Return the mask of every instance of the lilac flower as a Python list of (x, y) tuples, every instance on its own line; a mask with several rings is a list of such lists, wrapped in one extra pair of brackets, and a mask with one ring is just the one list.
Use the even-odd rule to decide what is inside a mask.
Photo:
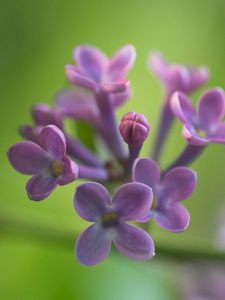
[(74, 52), (74, 58), (77, 63), (76, 67), (72, 65), (67, 65), (65, 68), (67, 79), (72, 83), (76, 85), (90, 89), (96, 92), (100, 90), (107, 93), (120, 93), (125, 91), (127, 86), (127, 82), (123, 79), (132, 66), (135, 60), (136, 55), (134, 47), (130, 45), (125, 46), (118, 51), (110, 60), (98, 49), (87, 45), (83, 45), (76, 48)]
[(173, 95), (171, 101), (171, 108), (175, 116), (181, 121), (183, 125), (183, 129), (182, 133), (183, 137), (187, 140), (189, 144), (196, 146), (205, 146), (210, 143), (218, 143), (225, 144), (225, 124), (222, 120), (225, 114), (225, 95), (223, 90), (219, 88), (215, 88), (204, 93), (201, 97), (198, 104), (198, 111), (195, 110), (191, 102), (186, 95), (178, 92)]
[(148, 234), (143, 230), (135, 226), (127, 224), (127, 221), (138, 220), (143, 218), (149, 210), (152, 202), (152, 190), (145, 185), (138, 183), (129, 183), (122, 186), (115, 193), (111, 201), (108, 191), (102, 185), (92, 182), (79, 185), (74, 197), (74, 205), (77, 212), (82, 218), (90, 222), (96, 222), (86, 229), (77, 239), (75, 248), (78, 261), (82, 264), (87, 265), (93, 265), (97, 264), (106, 258), (110, 252), (112, 240), (118, 251), (129, 257), (135, 259), (146, 260), (154, 257), (154, 243)]
[(43, 128), (40, 133), (40, 140), (41, 146), (30, 141), (26, 141), (18, 143), (11, 147), (8, 152), (8, 157), (12, 165), (18, 172), (28, 175), (32, 175), (31, 179), (27, 183), (26, 188), (28, 196), (32, 200), (41, 200), (46, 198), (55, 189), (57, 185), (63, 185), (73, 182), (78, 176), (78, 166), (66, 156), (66, 147), (65, 138), (62, 132), (55, 125), (50, 125)]
[(149, 62), (152, 72), (158, 77), (165, 87), (169, 96), (174, 92), (177, 91), (183, 92), (188, 94), (201, 86), (207, 82), (209, 77), (208, 69), (206, 67), (202, 67), (196, 68), (183, 65), (175, 64), (171, 64), (167, 62), (160, 52), (152, 52), (150, 55)]
[(179, 203), (181, 201), (190, 196), (194, 191), (196, 184), (196, 173), (189, 169), (184, 167), (178, 167), (167, 172), (161, 179), (160, 170), (155, 161), (148, 159), (137, 159), (134, 164), (133, 169), (133, 181), (140, 182), (147, 185), (152, 188), (154, 197), (151, 210), (142, 221), (146, 221), (153, 217), (160, 226), (172, 232), (180, 232), (184, 230), (188, 227), (190, 217), (186, 208)]

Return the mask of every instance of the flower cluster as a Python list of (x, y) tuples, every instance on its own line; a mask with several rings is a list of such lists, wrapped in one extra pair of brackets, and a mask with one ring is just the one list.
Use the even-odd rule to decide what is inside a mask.
[[(134, 47), (130, 45), (125, 46), (109, 59), (99, 49), (86, 45), (76, 48), (74, 52), (75, 65), (65, 65), (65, 74), (69, 84), (67, 88), (57, 93), (53, 108), (41, 103), (32, 107), (33, 126), (25, 125), (20, 127), (20, 132), (24, 140), (12, 146), (8, 152), (9, 161), (18, 172), (32, 176), (26, 187), (28, 197), (32, 200), (39, 201), (48, 197), (59, 184), (61, 186), (83, 178), (90, 181), (77, 186), (74, 196), (74, 208), (81, 218), (93, 223), (77, 239), (75, 249), (77, 259), (83, 265), (95, 265), (107, 257), (110, 252), (112, 241), (118, 251), (130, 258), (144, 260), (153, 258), (155, 250), (154, 243), (149, 234), (141, 227), (143, 223), (148, 223), (152, 217), (160, 227), (172, 232), (182, 232), (188, 227), (190, 219), (189, 211), (180, 202), (191, 196), (195, 189), (197, 178), (196, 173), (187, 166), (211, 143), (225, 144), (225, 125), (222, 121), (225, 113), (225, 95), (223, 89), (217, 88), (204, 92), (200, 99), (197, 111), (187, 96), (207, 82), (209, 75), (206, 67), (197, 68), (168, 63), (159, 52), (150, 53), (150, 68), (160, 80), (165, 90), (165, 99), (163, 103), (158, 130), (152, 156), (143, 158), (139, 157), (143, 145), (149, 134), (150, 126), (145, 116), (135, 112), (128, 112), (122, 118), (120, 124), (117, 123), (116, 110), (128, 100), (131, 94), (130, 83), (125, 77), (134, 64), (136, 53)], [(186, 141), (186, 147), (173, 163), (164, 170), (160, 168), (159, 158), (172, 123), (176, 117), (183, 125), (182, 135)], [(65, 123), (66, 118), (76, 121), (81, 120), (91, 128), (97, 151), (92, 149), (68, 133)], [(119, 185), (111, 198), (106, 188), (113, 182)], [(130, 220), (140, 225), (129, 224)]]

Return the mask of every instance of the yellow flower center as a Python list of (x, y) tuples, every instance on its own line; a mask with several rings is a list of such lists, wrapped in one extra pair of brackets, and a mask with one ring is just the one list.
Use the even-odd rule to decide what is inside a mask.
[(61, 161), (58, 160), (54, 161), (51, 165), (51, 171), (54, 176), (57, 177), (63, 173), (63, 165)]
[(207, 135), (205, 131), (201, 129), (198, 129), (197, 132), (200, 137), (205, 138), (207, 137)]
[(158, 201), (156, 197), (153, 197), (153, 202), (152, 203), (151, 210), (152, 210), (156, 209), (158, 205)]
[(114, 226), (118, 224), (118, 221), (119, 217), (117, 213), (113, 212), (107, 212), (103, 214), (102, 218), (103, 226), (106, 227), (110, 227)]

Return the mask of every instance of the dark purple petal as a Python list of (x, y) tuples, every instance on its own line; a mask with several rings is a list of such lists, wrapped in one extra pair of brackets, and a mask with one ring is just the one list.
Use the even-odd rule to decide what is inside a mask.
[(168, 201), (180, 201), (185, 199), (191, 195), (195, 189), (196, 185), (197, 178), (197, 174), (193, 171), (190, 169), (183, 167), (177, 167), (167, 172), (164, 176), (161, 183), (161, 187), (163, 190), (164, 195)]
[(201, 127), (208, 131), (209, 133), (214, 131), (214, 129), (218, 122), (220, 122), (223, 117), (225, 113), (225, 95), (223, 90), (219, 88), (217, 88), (208, 91), (201, 96), (199, 103), (199, 119)]
[(84, 45), (76, 48), (74, 52), (74, 58), (82, 72), (83, 73), (88, 77), (96, 82), (100, 82), (103, 74), (105, 72), (108, 62), (108, 60), (106, 56), (98, 49), (94, 47), (86, 45)]
[(191, 102), (185, 94), (178, 92), (176, 92), (172, 95), (171, 100), (171, 108), (176, 118), (177, 117), (182, 123), (187, 124), (193, 124), (196, 118), (196, 113), (194, 108)]
[(94, 98), (93, 95), (85, 93), (78, 92), (70, 89), (65, 89), (57, 94), (56, 97), (56, 102), (57, 104), (67, 117), (68, 116), (77, 119), (83, 120), (87, 122), (96, 123), (98, 123), (97, 122), (99, 118), (99, 111)]
[(110, 199), (108, 191), (100, 184), (93, 182), (87, 182), (89, 183), (85, 183), (78, 186), (74, 196), (74, 206), (78, 214), (83, 218), (88, 221), (93, 222), (97, 220), (97, 218), (101, 217), (105, 210), (107, 205), (110, 205)]
[(99, 263), (107, 257), (110, 251), (111, 247), (111, 240), (107, 237), (107, 232), (103, 230), (104, 229), (97, 224), (94, 224), (81, 233), (77, 240), (76, 239), (75, 251), (77, 259), (81, 264), (89, 266), (98, 264)]
[(183, 231), (188, 227), (190, 219), (190, 215), (185, 207), (177, 203), (173, 203), (169, 206), (167, 206), (167, 208), (163, 210), (153, 212), (155, 220), (161, 227), (173, 232), (179, 232)]
[(65, 67), (65, 71), (66, 77), (70, 82), (78, 86), (89, 89), (93, 91), (95, 91), (97, 90), (97, 86), (95, 82), (93, 80), (89, 79), (83, 75), (79, 73), (75, 67), (71, 65), (66, 65)]
[(103, 82), (99, 84), (100, 88), (101, 91), (105, 93), (121, 93), (126, 91), (129, 86), (129, 82), (127, 81), (123, 81), (125, 82), (116, 82), (118, 83), (112, 82)]
[(40, 135), (40, 139), (42, 147), (53, 156), (53, 159), (60, 159), (64, 157), (66, 153), (66, 143), (65, 138), (63, 133), (60, 129), (53, 125), (51, 125), (44, 127), (41, 131)]
[(42, 104), (36, 104), (38, 105), (34, 105), (32, 109), (32, 115), (34, 120), (37, 125), (41, 126), (54, 125), (61, 129), (61, 131), (63, 127), (62, 118), (62, 112), (58, 109), (49, 107), (48, 105)]
[(18, 172), (29, 175), (38, 173), (40, 172), (47, 167), (50, 163), (50, 161), (48, 157), (46, 152), (38, 145), (32, 142), (28, 141), (24, 141), (16, 144), (10, 148), (8, 152), (8, 156), (9, 160), (12, 165)]
[(45, 175), (36, 175), (31, 178), (27, 183), (26, 187), (27, 193), (30, 199), (33, 200), (37, 201), (42, 200), (48, 197), (53, 190), (54, 190), (57, 185), (57, 178), (47, 174)]
[(114, 195), (112, 201), (116, 209), (119, 213), (123, 220), (135, 220), (142, 219), (147, 214), (151, 207), (153, 198), (152, 191), (148, 186), (141, 183), (135, 183), (129, 183), (125, 184), (118, 189)]
[(121, 224), (118, 228), (114, 239), (113, 240), (118, 251), (127, 256), (133, 259), (143, 260), (147, 260), (152, 258), (154, 256), (155, 252), (154, 243), (150, 236), (143, 230), (135, 226), (130, 225), (126, 224)]
[(138, 159), (134, 162), (133, 169), (133, 181), (135, 181), (140, 182), (149, 186), (154, 189), (156, 185), (160, 183), (160, 170), (156, 162), (152, 160), (143, 158), (144, 159)]
[(124, 78), (133, 65), (136, 57), (136, 53), (135, 48), (131, 45), (127, 45), (122, 48), (111, 58), (108, 69), (108, 75), (111, 81), (118, 81)]
[(43, 127), (42, 126), (34, 127), (29, 126), (25, 125), (19, 128), (19, 131), (22, 137), (27, 140), (31, 141), (35, 143), (40, 144), (40, 133)]
[(189, 144), (195, 146), (205, 146), (209, 144), (210, 142), (210, 138), (206, 137), (204, 138), (199, 136), (195, 129), (186, 127), (187, 126), (183, 126), (182, 132), (182, 136), (186, 139)]
[(63, 185), (68, 184), (76, 180), (78, 177), (79, 172), (78, 165), (67, 157), (64, 157), (61, 162), (62, 162), (63, 166), (63, 173), (58, 179), (58, 183), (59, 185)]

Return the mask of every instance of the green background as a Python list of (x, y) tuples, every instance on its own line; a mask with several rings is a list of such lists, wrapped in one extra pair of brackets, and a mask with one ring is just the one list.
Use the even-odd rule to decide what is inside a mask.
[[(136, 47), (137, 61), (129, 76), (133, 89), (132, 99), (118, 111), (118, 117), (130, 110), (145, 113), (151, 123), (151, 132), (142, 154), (147, 155), (155, 132), (162, 94), (159, 84), (146, 67), (147, 55), (151, 49), (160, 49), (170, 61), (198, 65), (207, 65), (211, 72), (211, 79), (206, 87), (225, 86), (225, 1), (198, 1), (194, 0), (184, 1), (141, 0), (87, 1), (21, 0), (1, 1), (0, 18), (1, 37), (0, 45), (1, 94), (0, 121), (1, 128), (0, 151), (0, 230), (0, 264), (1, 268), (0, 283), (0, 297), (5, 300), (94, 299), (99, 300), (130, 299), (175, 299), (177, 286), (171, 272), (175, 265), (157, 259), (157, 248), (155, 260), (147, 263), (132, 262), (118, 255), (111, 255), (107, 261), (96, 267), (90, 268), (79, 266), (74, 259), (72, 238), (70, 243), (51, 243), (47, 237), (45, 241), (32, 235), (32, 231), (48, 233), (48, 228), (56, 234), (66, 232), (75, 239), (76, 233), (87, 225), (75, 214), (72, 203), (74, 184), (59, 189), (45, 201), (37, 203), (28, 200), (24, 188), (27, 178), (15, 172), (7, 161), (5, 153), (9, 147), (20, 139), (17, 130), (18, 125), (31, 123), (30, 107), (37, 102), (52, 103), (53, 95), (65, 84), (64, 65), (72, 61), (72, 49), (79, 44), (86, 43), (92, 44), (100, 48), (110, 56), (124, 44), (131, 43)], [(217, 226), (217, 213), (224, 207), (225, 195), (225, 151), (223, 146), (211, 145), (193, 167), (198, 173), (198, 186), (193, 196), (185, 202), (191, 214), (191, 223), (187, 231), (178, 235), (167, 232), (153, 225), (152, 235), (157, 244), (184, 249), (189, 248), (209, 248), (213, 243), (213, 239)], [(181, 125), (176, 123), (164, 153), (163, 161), (164, 165), (176, 157), (185, 144), (180, 135)], [(198, 93), (192, 97), (196, 103)]]

